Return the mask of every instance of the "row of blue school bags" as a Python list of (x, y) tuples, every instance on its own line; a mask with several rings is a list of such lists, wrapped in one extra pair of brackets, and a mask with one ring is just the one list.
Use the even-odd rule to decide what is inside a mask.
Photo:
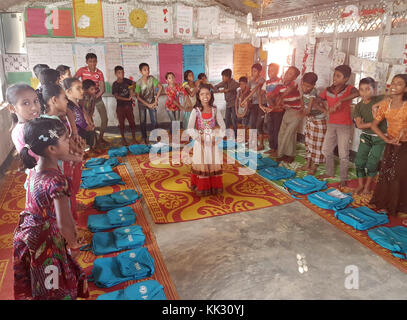
[(111, 232), (98, 232), (94, 233), (91, 244), (81, 247), (81, 251), (87, 251), (91, 250), (95, 255), (102, 255), (125, 250), (137, 248), (143, 246), (145, 242), (145, 236), (140, 225), (132, 225), (115, 229)]
[(123, 207), (110, 210), (105, 214), (89, 215), (87, 223), (89, 230), (94, 233), (111, 229), (119, 227), (123, 227), (131, 225), (136, 222), (136, 214), (131, 207)]
[(107, 159), (103, 158), (91, 158), (85, 163), (84, 167), (86, 168), (90, 168), (90, 169), (102, 166), (109, 166), (113, 168), (119, 165), (122, 165), (117, 158), (111, 158)]
[(391, 251), (393, 256), (406, 260), (407, 260), (407, 228), (402, 226), (396, 226), (394, 227), (379, 227), (368, 231), (368, 236), (374, 241), (384, 248), (385, 248)]
[(135, 190), (131, 189), (127, 189), (108, 195), (100, 196), (96, 196), (94, 202), (93, 207), (100, 211), (105, 211), (130, 205), (140, 199), (143, 196)]
[(167, 300), (164, 292), (163, 287), (158, 281), (154, 280), (146, 280), (131, 285), (124, 289), (111, 292), (100, 295), (97, 298), (97, 300)]
[(86, 176), (82, 178), (81, 188), (86, 189), (100, 188), (101, 187), (114, 185), (118, 184), (122, 185), (126, 184), (122, 181), (122, 179), (117, 173), (113, 172), (108, 172), (110, 173), (101, 173), (90, 176)]
[(123, 252), (114, 257), (104, 257), (95, 259), (91, 273), (88, 277), (88, 281), (94, 282), (97, 287), (108, 288), (126, 281), (138, 280), (150, 277), (154, 274), (154, 260), (146, 248), (142, 247)]

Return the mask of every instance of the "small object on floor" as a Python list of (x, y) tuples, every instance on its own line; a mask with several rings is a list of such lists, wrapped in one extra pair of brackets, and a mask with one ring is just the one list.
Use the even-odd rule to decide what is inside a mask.
[(109, 288), (118, 284), (128, 281), (142, 279), (150, 277), (154, 274), (154, 260), (145, 247), (139, 248), (123, 252), (114, 257), (99, 258), (94, 261), (92, 272), (88, 279), (89, 282), (94, 282), (97, 287), (104, 288)]
[(407, 248), (407, 228), (402, 226), (396, 226), (394, 227), (380, 227), (372, 229), (368, 231), (368, 235), (371, 239), (384, 248), (390, 250), (393, 256), (406, 260)]
[(167, 300), (164, 292), (163, 287), (158, 281), (154, 280), (146, 280), (131, 285), (124, 289), (111, 292), (100, 295), (97, 298), (97, 300)]
[(267, 179), (272, 180), (290, 179), (296, 175), (297, 174), (293, 171), (283, 167), (278, 166), (276, 167), (271, 167), (259, 170), (258, 169), (258, 174)]
[(82, 178), (81, 188), (86, 189), (93, 189), (108, 186), (116, 185), (118, 184), (123, 185), (125, 184), (117, 173), (113, 172), (108, 172), (110, 173), (100, 173), (93, 176), (87, 176)]
[(140, 199), (141, 199), (142, 195), (135, 190), (131, 189), (126, 189), (112, 194), (101, 196), (95, 196), (93, 207), (100, 211), (106, 211), (117, 208), (123, 207), (131, 204), (135, 202)]
[(151, 145), (140, 144), (136, 144), (134, 145), (130, 145), (128, 148), (130, 152), (134, 155), (138, 155), (145, 154), (149, 153), (151, 148)]
[(128, 226), (134, 224), (136, 221), (136, 214), (130, 206), (125, 206), (127, 207), (123, 207), (110, 210), (105, 214), (88, 215), (88, 219), (87, 224), (89, 230), (94, 233), (103, 231), (108, 230), (114, 228)]
[(111, 147), (108, 151), (109, 158), (114, 157), (122, 157), (127, 156), (128, 152), (128, 151), (127, 147), (123, 146), (122, 147), (112, 148)]
[(321, 181), (315, 178), (314, 176), (309, 175), (302, 178), (296, 178), (288, 180), (283, 183), (283, 187), (287, 188), (290, 192), (292, 191), (299, 194), (305, 195), (313, 192), (322, 190), (327, 188), (327, 184), (325, 181)]

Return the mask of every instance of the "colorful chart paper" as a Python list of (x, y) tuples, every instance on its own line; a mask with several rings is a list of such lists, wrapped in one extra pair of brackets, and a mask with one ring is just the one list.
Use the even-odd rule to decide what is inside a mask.
[(175, 74), (176, 82), (178, 83), (182, 83), (183, 77), (183, 64), (182, 57), (183, 51), (182, 44), (158, 44), (159, 59), (160, 79), (161, 84), (166, 82), (165, 76), (167, 72), (172, 72)]
[(177, 20), (176, 21), (176, 33), (177, 37), (187, 38), (191, 38), (192, 37), (193, 29), (193, 8), (191, 7), (185, 6), (181, 4), (177, 4), (176, 11)]
[(122, 49), (123, 65), (126, 77), (132, 77), (135, 81), (141, 77), (139, 69), (139, 64), (144, 62), (148, 64), (150, 68), (150, 75), (153, 75), (154, 77), (158, 77), (158, 69), (157, 48), (157, 44), (143, 43), (122, 43)]
[(27, 37), (53, 37), (72, 38), (74, 37), (73, 24), (73, 16), (72, 9), (68, 8), (59, 8), (51, 6), (47, 7), (35, 7), (27, 8), (25, 12), (25, 28)]
[(103, 21), (102, 16), (102, 5), (100, 0), (93, 1), (81, 0), (73, 0), (73, 4), (75, 20), (75, 28), (77, 37), (91, 37), (95, 38), (100, 37), (104, 37)]
[(233, 63), (233, 76), (237, 81), (240, 77), (244, 76), (249, 77), (251, 73), (251, 67), (254, 61), (255, 48), (250, 44), (234, 44)]
[(205, 45), (183, 45), (183, 73), (187, 70), (192, 70), (196, 79), (199, 74), (205, 72)]

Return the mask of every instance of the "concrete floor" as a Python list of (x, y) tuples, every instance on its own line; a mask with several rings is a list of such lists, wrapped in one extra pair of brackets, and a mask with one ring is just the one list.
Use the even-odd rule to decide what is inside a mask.
[[(298, 202), (288, 204), (254, 211), (233, 214), (194, 221), (169, 224), (154, 224), (149, 213), (146, 215), (154, 233), (167, 267), (181, 299), (225, 300), (230, 299), (387, 299), (407, 299), (407, 275), (403, 273), (354, 239), (338, 229)], [(351, 275), (345, 272), (345, 268), (351, 265), (357, 266), (359, 274), (358, 289), (346, 289), (344, 280)], [(296, 254), (304, 254), (309, 272), (299, 273)], [(145, 213), (149, 212), (144, 202)]]

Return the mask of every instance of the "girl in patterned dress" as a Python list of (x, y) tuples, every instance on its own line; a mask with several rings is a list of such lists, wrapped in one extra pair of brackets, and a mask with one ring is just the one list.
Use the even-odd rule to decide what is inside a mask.
[(175, 122), (180, 122), (180, 111), (185, 109), (180, 103), (179, 99), (181, 94), (186, 95), (185, 89), (180, 85), (176, 83), (175, 73), (171, 72), (167, 72), (165, 77), (168, 84), (165, 91), (167, 98), (165, 105), (168, 115), (171, 121), (170, 132), (171, 136), (173, 134), (172, 129), (172, 122), (177, 121)]
[[(38, 118), (26, 123), (24, 130), (25, 145), (19, 154), (25, 166), (30, 169), (28, 185), (25, 209), (20, 215), (19, 223), (15, 231), (13, 240), (14, 254), (13, 264), (14, 268), (14, 296), (16, 300), (25, 299), (43, 300), (56, 299), (75, 299), (79, 297), (85, 298), (89, 296), (85, 274), (71, 254), (80, 248), (76, 228), (69, 207), (69, 200), (71, 184), (70, 179), (61, 173), (58, 166), (58, 160), (64, 160), (69, 159), (69, 138), (64, 124), (59, 120), (47, 118)], [(29, 153), (29, 149), (39, 156), (38, 164)]]
[(184, 78), (185, 82), (183, 83), (183, 87), (186, 91), (184, 108), (183, 113), (183, 118), (182, 122), (184, 130), (188, 129), (188, 125), (191, 113), (193, 108), (196, 104), (197, 100), (197, 92), (202, 81), (198, 79), (195, 83), (194, 80), (194, 73), (190, 70), (186, 70), (184, 73)]
[(222, 172), (223, 152), (218, 146), (219, 141), (225, 136), (226, 127), (222, 116), (219, 110), (213, 105), (214, 97), (209, 85), (202, 84), (199, 89), (197, 95), (197, 103), (191, 113), (188, 126), (188, 133), (194, 140), (191, 179), (191, 188), (199, 196), (203, 196), (219, 194), (223, 192)]

